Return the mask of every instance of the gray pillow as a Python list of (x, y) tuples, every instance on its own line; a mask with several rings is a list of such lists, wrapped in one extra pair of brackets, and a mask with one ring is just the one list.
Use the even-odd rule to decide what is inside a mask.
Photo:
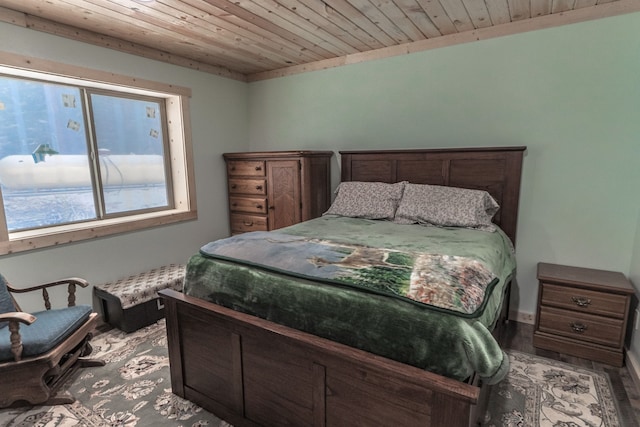
[(448, 227), (458, 227), (473, 228), (488, 231), (495, 231), (495, 226), (491, 221), (493, 217), (500, 207), (487, 191), (441, 186), (412, 184), (406, 183), (403, 196), (395, 215), (394, 222), (402, 224), (408, 224), (417, 223)]
[(341, 183), (336, 190), (337, 196), (327, 212), (322, 215), (337, 215), (349, 217), (354, 217), (370, 219), (393, 219), (397, 208), (403, 193), (405, 183), (403, 182), (392, 184), (377, 182), (369, 182), (351, 181)]

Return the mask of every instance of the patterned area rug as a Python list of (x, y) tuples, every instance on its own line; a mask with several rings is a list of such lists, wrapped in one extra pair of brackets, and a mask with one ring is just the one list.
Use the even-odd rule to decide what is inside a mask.
[[(91, 342), (94, 349), (92, 356), (107, 361), (106, 366), (80, 369), (68, 383), (68, 391), (78, 399), (74, 404), (0, 410), (0, 426), (7, 427), (27, 426), (50, 427), (84, 426), (88, 427), (107, 426), (137, 427), (144, 426), (193, 426), (233, 427), (194, 404), (171, 394), (169, 366), (164, 319), (155, 324), (128, 335), (116, 329), (98, 336)], [(542, 426), (565, 427), (623, 427), (619, 422), (608, 376), (604, 373), (589, 370), (527, 354), (510, 351), (511, 368), (507, 378), (493, 388), (486, 427), (531, 427)]]
[(128, 335), (116, 329), (99, 335), (92, 340), (93, 353), (90, 357), (106, 360), (106, 366), (80, 369), (68, 382), (68, 392), (76, 397), (76, 402), (70, 405), (46, 406), (0, 410), (0, 426), (7, 427), (22, 426), (55, 427), (80, 426), (86, 427), (109, 426), (133, 427), (138, 426), (194, 426), (230, 427), (230, 425), (190, 402), (182, 399), (171, 393), (168, 353), (164, 319), (157, 323)]
[(486, 427), (527, 427), (531, 426), (558, 427), (621, 427), (611, 385), (607, 374), (532, 355), (508, 350), (511, 365), (507, 378), (492, 388)]

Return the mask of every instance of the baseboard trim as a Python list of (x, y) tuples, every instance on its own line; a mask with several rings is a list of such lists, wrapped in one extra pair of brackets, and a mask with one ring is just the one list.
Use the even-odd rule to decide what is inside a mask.
[(509, 315), (509, 319), (518, 322), (528, 324), (534, 324), (535, 322), (535, 315), (536, 314), (532, 313), (517, 311), (511, 311)]
[(625, 362), (630, 375), (637, 388), (640, 389), (640, 359), (638, 358), (638, 354), (628, 350), (626, 353), (626, 358)]

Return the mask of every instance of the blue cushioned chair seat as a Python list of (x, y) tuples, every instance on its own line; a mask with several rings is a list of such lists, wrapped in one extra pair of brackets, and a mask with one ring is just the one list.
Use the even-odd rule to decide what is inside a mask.
[[(61, 309), (49, 310), (33, 313), (32, 314), (38, 319), (31, 325), (20, 324), (20, 333), (23, 345), (23, 358), (44, 354), (56, 346), (69, 336), (88, 319), (93, 309), (87, 305), (78, 305), (80, 306), (69, 307)], [(0, 328), (0, 362), (13, 360), (13, 355), (10, 346), (10, 335), (9, 328)]]

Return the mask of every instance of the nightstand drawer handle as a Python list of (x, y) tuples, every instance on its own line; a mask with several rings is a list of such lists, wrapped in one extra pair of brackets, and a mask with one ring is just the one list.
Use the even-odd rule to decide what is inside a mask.
[(573, 322), (569, 323), (569, 324), (573, 331), (577, 333), (584, 333), (586, 330), (587, 329), (587, 325), (579, 323)]
[(591, 300), (588, 298), (582, 297), (578, 297), (574, 296), (573, 298), (572, 296), (572, 300), (577, 306), (582, 307), (586, 307), (590, 305), (591, 304)]

